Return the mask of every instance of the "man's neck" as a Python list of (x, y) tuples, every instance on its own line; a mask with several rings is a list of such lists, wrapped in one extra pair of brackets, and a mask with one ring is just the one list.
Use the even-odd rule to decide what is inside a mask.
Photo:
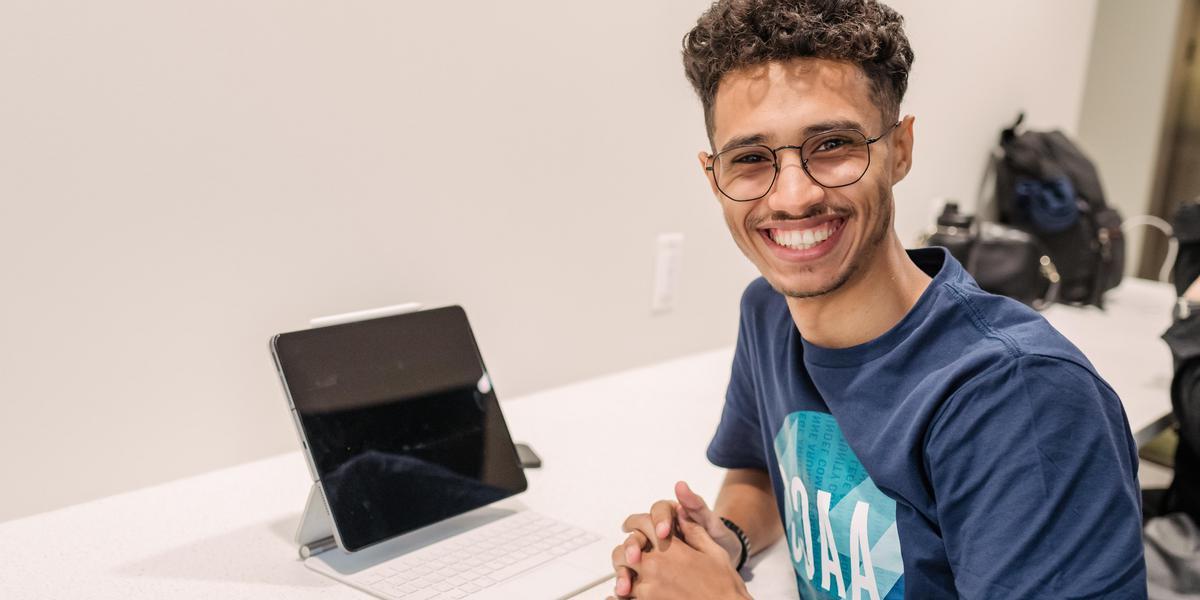
[(796, 326), (805, 340), (818, 346), (829, 348), (846, 348), (873, 340), (890, 330), (912, 309), (931, 280), (908, 256), (894, 233), (886, 238), (863, 271), (854, 274), (848, 282), (832, 293), (812, 298), (787, 298), (788, 306)]

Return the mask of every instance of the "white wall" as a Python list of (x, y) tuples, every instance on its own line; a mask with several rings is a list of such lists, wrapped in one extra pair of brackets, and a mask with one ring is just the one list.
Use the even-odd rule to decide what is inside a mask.
[[(1156, 0), (1152, 2), (1129, 2), (1125, 0), (1098, 0), (1094, 40), (1090, 51), (1084, 100), (1081, 110), (1079, 132), (1081, 145), (1097, 166), (1108, 202), (1128, 217), (1149, 212), (1158, 166), (1176, 46), (1180, 12), (1183, 7), (1182, 0)], [(1127, 238), (1126, 271), (1133, 274), (1139, 263), (1145, 229), (1136, 229)]]
[(891, 4), (905, 16), (908, 30), (917, 54), (905, 110), (917, 116), (914, 171), (897, 189), (897, 228), (906, 244), (934, 222), (929, 200), (938, 194), (957, 199), (969, 212), (973, 210), (987, 155), (998, 142), (1000, 130), (1012, 123), (1020, 110), (1026, 113), (1025, 126), (1038, 129), (1060, 128), (1072, 135), (1076, 131), (1095, 6), (1094, 0), (995, 2), (934, 2), (911, 0)]
[[(30, 0), (0, 4), (0, 256), (4, 256), (0, 305), (0, 361), (6, 386), (0, 409), (0, 468), (6, 477), (1, 520), (296, 448), (267, 352), (270, 334), (302, 327), (311, 316), (411, 300), (467, 307), (502, 398), (733, 342), (737, 296), (754, 272), (732, 245), (693, 157), (705, 145), (700, 112), (678, 66), (679, 40), (708, 1), (574, 3), (551, 0), (463, 3), (358, 1), (333, 3)], [(906, 110), (918, 115), (916, 170), (898, 189), (900, 233), (909, 241), (928, 223), (928, 201), (937, 195), (970, 198), (997, 130), (1022, 106), (1035, 124), (1075, 127), (1094, 0), (935, 4), (909, 0), (895, 4), (906, 15), (918, 58)], [(687, 234), (680, 309), (663, 317), (649, 315), (653, 238), (666, 230)]]

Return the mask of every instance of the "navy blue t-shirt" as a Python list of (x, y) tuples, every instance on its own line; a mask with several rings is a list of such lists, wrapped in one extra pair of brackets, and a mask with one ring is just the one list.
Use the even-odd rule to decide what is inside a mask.
[(1014, 300), (985, 293), (943, 248), (909, 251), (910, 258), (933, 279), (914, 307), (896, 326), (875, 340), (846, 349), (819, 348), (802, 339), (783, 297), (760, 278), (749, 285), (742, 298), (739, 336), (722, 419), (707, 452), (709, 460), (720, 467), (763, 469), (770, 473), (802, 598), (923, 599), (962, 598), (1144, 598), (1147, 592), (1140, 529), (1140, 494), (1136, 479), (1137, 453), (1120, 400), (1085, 357), (1038, 314)]

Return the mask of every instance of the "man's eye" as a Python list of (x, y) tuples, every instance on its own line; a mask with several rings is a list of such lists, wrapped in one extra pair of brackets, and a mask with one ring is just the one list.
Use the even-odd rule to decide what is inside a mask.
[(736, 164), (759, 164), (765, 162), (770, 162), (770, 158), (761, 154), (752, 153), (746, 154), (735, 157), (733, 161)]
[(823, 140), (821, 140), (814, 150), (816, 152), (827, 152), (836, 150), (850, 144), (850, 140), (838, 137), (839, 138), (830, 138)]

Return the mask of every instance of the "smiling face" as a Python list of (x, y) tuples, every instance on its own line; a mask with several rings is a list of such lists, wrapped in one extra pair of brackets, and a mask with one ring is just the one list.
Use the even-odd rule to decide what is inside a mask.
[[(885, 240), (894, 236), (892, 187), (908, 172), (911, 154), (911, 119), (906, 119), (899, 127), (869, 147), (870, 166), (860, 180), (844, 187), (826, 188), (817, 184), (804, 170), (798, 149), (778, 150), (779, 172), (769, 193), (760, 199), (738, 203), (725, 196), (717, 187), (713, 171), (705, 170), (735, 242), (775, 289), (788, 296), (802, 298), (830, 294), (867, 269)], [(873, 98), (868, 80), (854, 64), (822, 59), (803, 58), (780, 62), (770, 62), (731, 72), (723, 77), (714, 100), (712, 141), (717, 152), (753, 143), (769, 147), (798, 146), (813, 136), (834, 129), (857, 129), (870, 139), (882, 135), (890, 127)], [(701, 166), (708, 167), (711, 155), (700, 153)], [(814, 152), (808, 165), (816, 173), (818, 157)]]

